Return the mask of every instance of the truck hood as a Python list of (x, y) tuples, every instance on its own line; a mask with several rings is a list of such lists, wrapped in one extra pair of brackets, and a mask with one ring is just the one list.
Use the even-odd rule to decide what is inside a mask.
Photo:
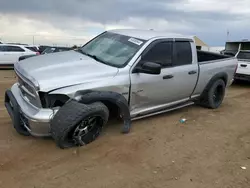
[(114, 77), (118, 72), (118, 68), (106, 65), (95, 60), (87, 56), (75, 51), (68, 51), (64, 52), (60, 52), (42, 55), (37, 56), (26, 59), (15, 64), (15, 70), (27, 79), (38, 84), (38, 89), (45, 92), (64, 87), (89, 82), (100, 79), (104, 77)]

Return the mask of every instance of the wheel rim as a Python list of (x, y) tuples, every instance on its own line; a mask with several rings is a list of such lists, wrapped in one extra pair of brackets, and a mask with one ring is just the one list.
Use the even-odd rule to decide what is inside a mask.
[(219, 104), (222, 100), (224, 91), (222, 86), (220, 85), (216, 87), (213, 95), (213, 99), (216, 104)]
[(85, 145), (83, 138), (89, 133), (94, 133), (99, 131), (103, 124), (103, 119), (99, 116), (91, 116), (83, 120), (78, 124), (77, 123), (76, 129), (75, 127), (72, 137), (73, 135), (73, 139), (76, 144)]

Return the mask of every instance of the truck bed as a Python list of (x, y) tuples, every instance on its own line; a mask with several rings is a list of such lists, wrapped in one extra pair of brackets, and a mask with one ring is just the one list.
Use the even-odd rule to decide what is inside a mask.
[(218, 60), (224, 59), (231, 58), (231, 56), (219, 54), (218, 53), (210, 52), (205, 51), (197, 50), (197, 58), (198, 62), (203, 62)]
[(197, 51), (197, 56), (199, 68), (199, 74), (197, 84), (194, 92), (193, 95), (200, 95), (211, 79), (211, 78), (217, 74), (225, 74), (227, 75), (226, 86), (227, 86), (231, 85), (237, 65), (238, 63), (236, 58), (211, 52)]

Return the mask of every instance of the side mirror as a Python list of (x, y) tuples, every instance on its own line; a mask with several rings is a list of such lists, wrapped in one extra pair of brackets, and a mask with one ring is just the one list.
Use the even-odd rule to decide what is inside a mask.
[(136, 67), (134, 71), (132, 72), (135, 73), (142, 73), (151, 74), (155, 74), (157, 75), (161, 73), (161, 67), (162, 69), (161, 65), (153, 62), (146, 62), (142, 63), (140, 67)]

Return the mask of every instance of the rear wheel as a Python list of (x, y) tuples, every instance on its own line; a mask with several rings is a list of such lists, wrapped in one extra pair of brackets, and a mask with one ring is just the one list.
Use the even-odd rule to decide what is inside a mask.
[(104, 125), (108, 122), (109, 113), (108, 109), (102, 102), (97, 102), (87, 105), (79, 103), (73, 100), (64, 105), (56, 114), (53, 119), (51, 125), (51, 132), (54, 139), (57, 145), (61, 148), (66, 148), (76, 146), (82, 146), (87, 144), (95, 140), (100, 134)]
[(221, 104), (224, 98), (225, 94), (225, 82), (221, 79), (217, 79), (212, 85), (204, 94), (201, 98), (200, 104), (205, 107), (209, 108), (214, 109), (218, 108)]

